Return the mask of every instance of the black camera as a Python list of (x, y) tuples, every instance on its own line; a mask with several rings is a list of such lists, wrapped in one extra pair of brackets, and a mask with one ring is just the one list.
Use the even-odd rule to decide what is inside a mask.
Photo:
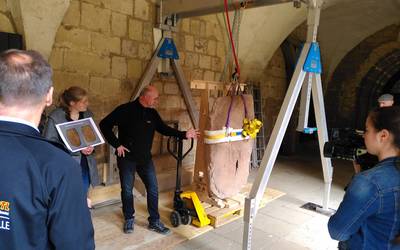
[(325, 143), (323, 153), (325, 157), (336, 159), (341, 159), (353, 161), (360, 165), (362, 170), (366, 170), (371, 168), (378, 163), (377, 157), (372, 155), (367, 152), (363, 137), (363, 131), (353, 129), (349, 128), (334, 128), (331, 132), (330, 137), (330, 141)]

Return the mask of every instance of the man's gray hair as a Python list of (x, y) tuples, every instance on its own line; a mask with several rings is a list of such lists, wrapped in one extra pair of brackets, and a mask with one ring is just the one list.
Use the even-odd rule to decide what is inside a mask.
[(45, 59), (36, 51), (25, 51), (12, 49), (5, 51), (0, 54), (0, 103), (6, 106), (23, 105), (36, 105), (41, 102), (48, 92), (52, 85), (52, 69)]

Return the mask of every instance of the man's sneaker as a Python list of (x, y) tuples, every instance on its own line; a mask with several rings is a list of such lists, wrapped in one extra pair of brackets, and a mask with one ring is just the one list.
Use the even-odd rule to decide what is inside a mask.
[(158, 222), (151, 223), (149, 224), (148, 229), (164, 235), (166, 235), (170, 233), (170, 229), (164, 226), (164, 224), (160, 221), (156, 221)]
[(125, 221), (123, 228), (124, 233), (128, 234), (133, 233), (134, 229), (134, 219), (129, 219)]

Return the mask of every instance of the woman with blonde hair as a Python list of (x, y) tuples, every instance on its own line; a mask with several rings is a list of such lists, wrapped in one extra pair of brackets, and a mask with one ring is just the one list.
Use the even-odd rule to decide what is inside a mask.
[[(83, 89), (77, 86), (74, 86), (67, 89), (60, 95), (59, 102), (59, 106), (50, 113), (43, 134), (45, 138), (62, 143), (63, 143), (56, 129), (56, 125), (62, 123), (86, 118), (93, 117), (93, 113), (88, 110), (89, 102), (87, 92)], [(94, 155), (94, 148), (91, 146), (76, 152), (71, 152), (71, 156), (81, 165), (83, 184), (85, 191), (87, 192), (90, 185), (95, 186), (100, 183), (96, 161)], [(88, 198), (88, 207), (91, 208), (91, 202)]]

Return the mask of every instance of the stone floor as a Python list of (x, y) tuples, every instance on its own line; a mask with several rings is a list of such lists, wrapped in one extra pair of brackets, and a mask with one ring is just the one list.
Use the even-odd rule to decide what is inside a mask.
[[(255, 219), (255, 223), (253, 227), (252, 249), (269, 249), (290, 250), (313, 249), (317, 250), (330, 249), (336, 249), (337, 242), (330, 239), (327, 229), (327, 216), (311, 211), (299, 207), (310, 201), (317, 204), (322, 204), (323, 186), (322, 168), (320, 162), (318, 148), (314, 146), (307, 146), (303, 152), (294, 156), (279, 156), (273, 170), (268, 186), (286, 193), (284, 196), (267, 204), (264, 208), (260, 209)], [(196, 249), (201, 250), (242, 249), (243, 227), (243, 220), (239, 219), (221, 227), (209, 231), (196, 238), (188, 240), (179, 236), (174, 233), (167, 237), (158, 235), (146, 230), (146, 219), (140, 217), (134, 235), (125, 235), (118, 229), (114, 236), (110, 236), (109, 230), (103, 229), (101, 215), (116, 222), (112, 227), (119, 227), (123, 224), (120, 212), (120, 205), (106, 207), (93, 212), (93, 217), (95, 228), (97, 249), (170, 249), (183, 250)], [(344, 193), (343, 188), (351, 178), (353, 170), (350, 162), (340, 161), (334, 161), (334, 173), (330, 204), (330, 208), (336, 209), (342, 199)], [(257, 170), (251, 173), (250, 182), (257, 174)], [(139, 206), (139, 210), (145, 211), (145, 207)]]

